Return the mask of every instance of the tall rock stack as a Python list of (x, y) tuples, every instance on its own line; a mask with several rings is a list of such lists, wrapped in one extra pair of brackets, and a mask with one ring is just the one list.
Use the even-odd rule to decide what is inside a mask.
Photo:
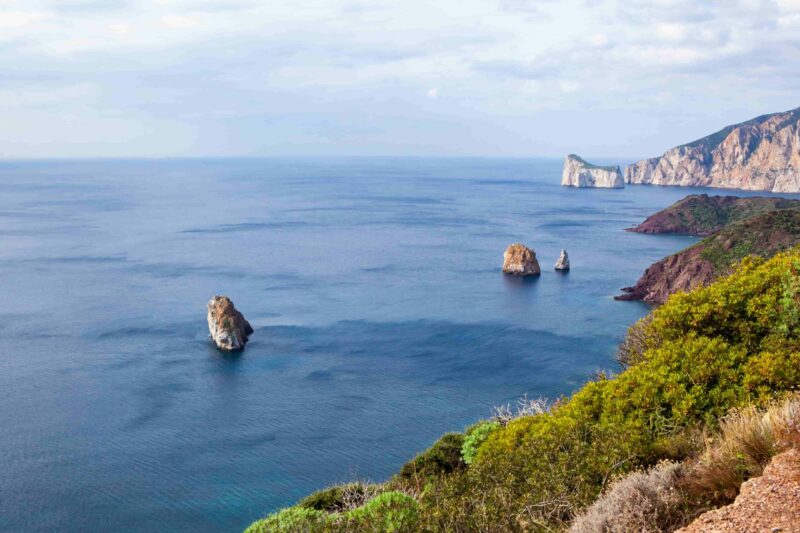
[(207, 318), (211, 338), (219, 349), (226, 352), (241, 351), (253, 331), (251, 325), (235, 307), (232, 301), (227, 296), (214, 296), (207, 304), (208, 311)]
[(522, 244), (516, 243), (508, 246), (504, 254), (504, 259), (502, 271), (508, 274), (523, 276), (530, 276), (539, 275), (541, 271), (535, 252)]

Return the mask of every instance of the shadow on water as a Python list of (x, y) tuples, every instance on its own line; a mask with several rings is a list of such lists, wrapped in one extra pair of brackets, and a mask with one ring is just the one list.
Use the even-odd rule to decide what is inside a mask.
[(531, 290), (536, 286), (542, 275), (530, 276), (520, 276), (508, 274), (502, 274), (504, 284), (508, 289), (515, 290)]

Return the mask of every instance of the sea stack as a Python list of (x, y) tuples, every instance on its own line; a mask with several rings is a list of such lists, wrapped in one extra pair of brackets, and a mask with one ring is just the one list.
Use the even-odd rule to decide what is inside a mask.
[(599, 166), (591, 164), (574, 154), (571, 154), (566, 157), (563, 169), (561, 186), (566, 186), (584, 188), (624, 188), (625, 182), (621, 171), (618, 166)]
[(562, 249), (559, 257), (555, 265), (555, 271), (566, 271), (570, 270), (570, 264), (568, 255), (565, 249)]
[(539, 275), (541, 271), (535, 252), (522, 244), (516, 243), (508, 246), (504, 254), (504, 259), (502, 271), (508, 274), (523, 276), (532, 276)]
[(250, 324), (236, 308), (231, 300), (225, 296), (214, 296), (207, 304), (208, 313), (207, 318), (211, 338), (219, 349), (226, 352), (241, 351), (253, 330)]

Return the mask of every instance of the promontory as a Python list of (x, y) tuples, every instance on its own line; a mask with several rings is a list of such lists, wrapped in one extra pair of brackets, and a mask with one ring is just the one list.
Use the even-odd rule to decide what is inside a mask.
[(624, 183), (623, 176), (618, 166), (600, 166), (589, 163), (575, 154), (571, 154), (566, 157), (563, 168), (561, 185), (565, 186), (585, 188), (624, 188)]
[(625, 168), (624, 177), (626, 183), (678, 186), (712, 187), (792, 193), (800, 192), (800, 108), (789, 111), (765, 115), (737, 124), (728, 126), (717, 132), (690, 143), (678, 146), (667, 151), (662, 156), (640, 161)]

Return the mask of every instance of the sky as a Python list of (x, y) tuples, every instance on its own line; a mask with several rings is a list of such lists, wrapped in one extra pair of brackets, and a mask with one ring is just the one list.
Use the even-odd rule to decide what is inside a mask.
[(83, 157), (413, 155), (450, 156), (562, 156), (573, 151), (587, 157), (647, 157), (757, 115), (800, 107), (800, 0), (268, 0), (0, 0), (0, 158)]

